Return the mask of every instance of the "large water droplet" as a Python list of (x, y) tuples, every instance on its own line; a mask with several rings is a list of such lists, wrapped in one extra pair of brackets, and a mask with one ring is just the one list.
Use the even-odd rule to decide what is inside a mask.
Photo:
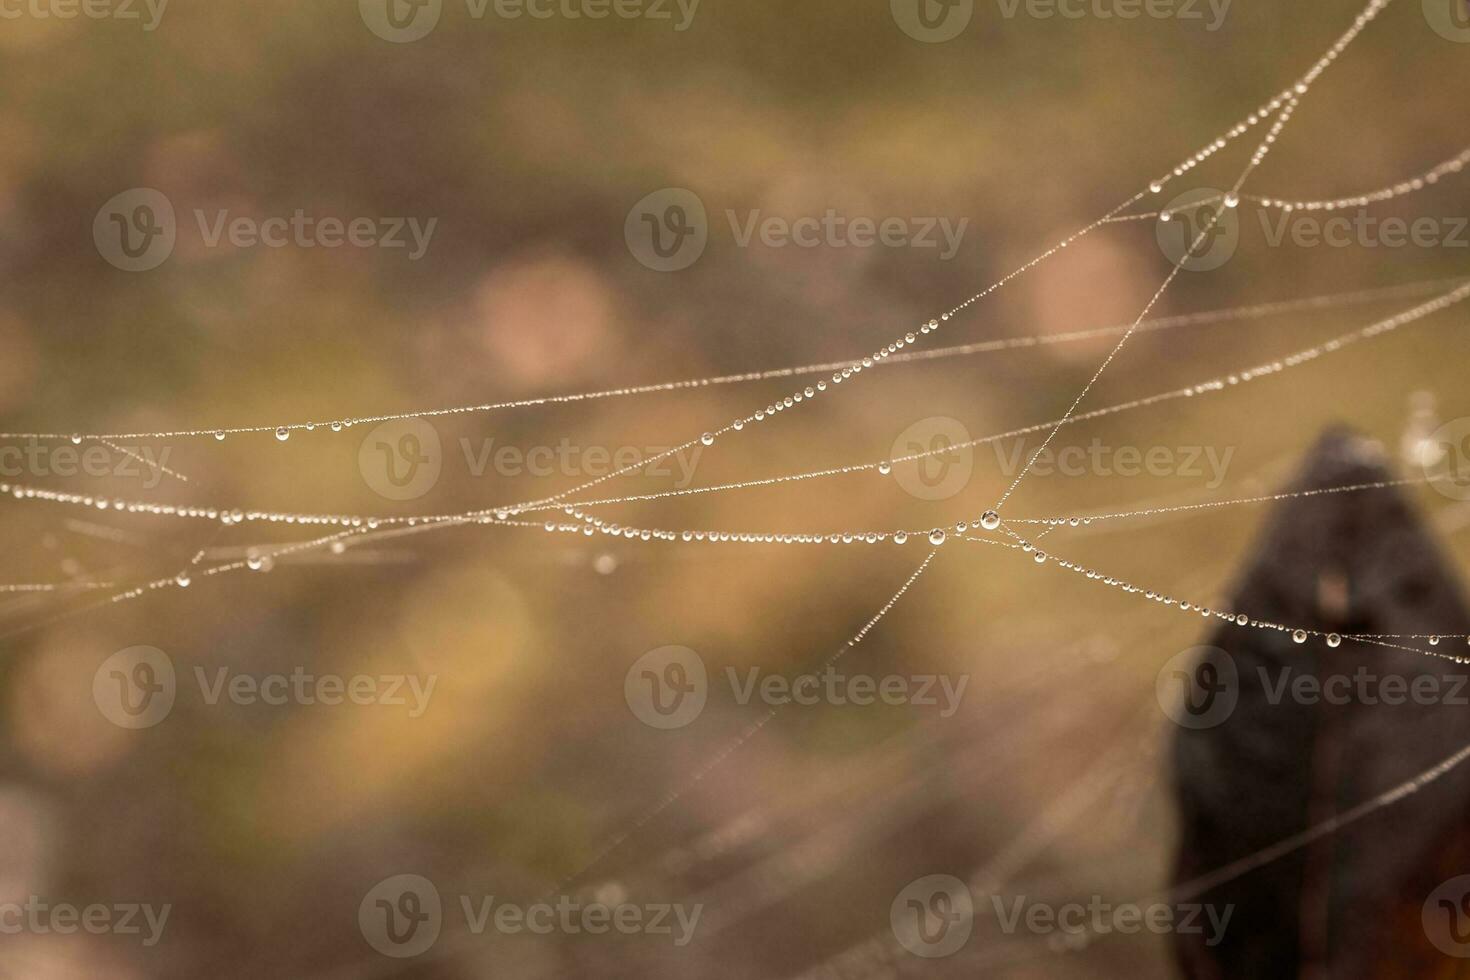
[(1000, 527), (1001, 521), (1000, 515), (996, 512), (992, 510), (982, 515), (981, 521), (981, 525), (985, 530), (992, 531), (996, 530)]
[(281, 427), (276, 430), (275, 435), (278, 441), (282, 441), (283, 442), (289, 439), (290, 431), (287, 427)]
[(942, 529), (934, 529), (929, 536), (929, 540), (931, 544), (937, 547), (945, 543), (946, 537), (946, 532)]

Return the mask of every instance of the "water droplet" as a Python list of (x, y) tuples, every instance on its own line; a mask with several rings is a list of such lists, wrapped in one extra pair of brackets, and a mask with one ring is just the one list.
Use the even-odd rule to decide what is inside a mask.
[(1240, 204), (1240, 199), (1238, 195), (1234, 193), (1229, 193), (1225, 196), (1224, 203), (1227, 208), (1235, 208)]
[(1304, 644), (1308, 638), (1308, 633), (1304, 630), (1297, 629), (1293, 634), (1292, 638), (1294, 643), (1299, 644)]
[(892, 470), (891, 462), (884, 462), (878, 465), (878, 472), (882, 475), (886, 476), (890, 474)]
[(175, 581), (178, 586), (182, 588), (187, 588), (191, 582), (191, 578), (187, 572), (181, 572), (175, 577)]
[(75, 445), (80, 445), (82, 441), (82, 436), (78, 434), (75, 434), (70, 437), (70, 441)]
[(1332, 648), (1336, 648), (1340, 646), (1342, 639), (1340, 635), (1335, 633), (1331, 633), (1327, 636), (1326, 641), (1327, 645)]
[(343, 425), (341, 421), (333, 421), (330, 427), (333, 432), (339, 432), (343, 430)]
[(893, 536), (893, 540), (895, 544), (902, 545), (906, 543), (908, 536), (906, 532), (895, 532)]
[(700, 440), (703, 445), (708, 446), (712, 445), (715, 440), (714, 434), (706, 432), (702, 435)]
[(737, 419), (732, 423), (732, 427), (735, 431), (739, 431), (743, 430), (745, 424), (743, 420)]
[(342, 541), (336, 541), (331, 544), (330, 549), (333, 554), (340, 555), (346, 552), (346, 544)]
[(1163, 185), (1160, 181), (1154, 181), (1150, 183), (1149, 188), (1150, 192), (1156, 194), (1161, 192)]
[(981, 519), (981, 525), (985, 530), (992, 531), (997, 530), (1001, 524), (1001, 519), (999, 514), (993, 510), (985, 512)]
[(1430, 636), (1428, 641), (1431, 646), (1435, 646), (1439, 645), (1440, 641), (1440, 636)]
[(226, 434), (222, 431), (218, 431), (214, 433), (214, 437), (216, 441), (222, 441), (226, 438)]
[(1048, 559), (1045, 553), (1037, 551), (1033, 557), (1035, 562), (1039, 564), (1044, 564)]
[(929, 540), (931, 544), (937, 547), (945, 543), (946, 537), (946, 532), (941, 529), (934, 529), (929, 536)]
[(278, 441), (286, 441), (290, 435), (290, 430), (285, 427), (281, 427), (276, 430), (275, 436)]

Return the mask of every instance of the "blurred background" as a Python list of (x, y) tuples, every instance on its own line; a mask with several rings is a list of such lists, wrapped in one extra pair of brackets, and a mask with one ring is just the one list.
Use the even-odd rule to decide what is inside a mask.
[[(1003, 2), (948, 8), (839, 0), (620, 5), (561, 0), (536, 18), (508, 5), (179, 0), (157, 7), (16, 0), (0, 18), (0, 406), (8, 484), (162, 505), (393, 517), (493, 508), (558, 494), (716, 429), (829, 377), (830, 372), (375, 425), (102, 441), (26, 440), (24, 433), (153, 433), (330, 421), (609, 389), (858, 358), (937, 317), (1108, 211), (1292, 83), (1353, 22), (1358, 0), (1192, 5), (1197, 16), (1045, 18)], [(10, 498), (0, 510), (6, 572), (0, 604), (4, 746), (0, 761), (0, 901), (171, 907), (162, 936), (28, 928), (0, 939), (0, 966), (14, 977), (597, 977), (1172, 976), (1166, 936), (1114, 936), (1074, 956), (982, 917), (962, 957), (924, 961), (894, 944), (889, 905), (915, 878), (985, 872), (998, 895), (1136, 900), (1166, 885), (1172, 826), (1161, 752), (1172, 726), (1154, 695), (1159, 665), (1202, 640), (1202, 623), (1003, 549), (950, 538), (921, 578), (839, 666), (853, 674), (966, 678), (957, 711), (915, 704), (790, 706), (709, 769), (768, 709), (733, 692), (725, 671), (797, 676), (843, 648), (929, 554), (926, 539), (816, 546), (643, 540), (478, 524), (259, 558), (328, 531), (281, 522), (225, 523)], [(1451, 311), (1252, 385), (1069, 426), (1053, 445), (1167, 453), (1153, 470), (1111, 465), (1031, 474), (1007, 505), (1008, 517), (1047, 517), (1273, 492), (1326, 425), (1343, 421), (1381, 444), (1405, 477), (1422, 476), (1430, 435), (1470, 414), (1463, 311)], [(1282, 214), (1241, 204), (1235, 249), (1214, 269), (1183, 271), (1152, 312), (1160, 317), (1406, 285), (1402, 292), (1136, 335), (1093, 389), (1083, 408), (1111, 405), (1249, 368), (1373, 322), (1448, 289), (1414, 285), (1468, 275), (1462, 175), (1364, 212), (1435, 220), (1436, 239), (1391, 246), (1359, 226), (1341, 247), (1281, 234)], [(1060, 418), (1116, 340), (1117, 333), (873, 369), (773, 418), (687, 449), (665, 471), (610, 478), (570, 500), (629, 496), (863, 463)], [(1464, 150), (1468, 46), (1420, 0), (1394, 2), (1312, 91), (1245, 192), (1294, 199), (1331, 198), (1396, 184)], [(878, 472), (596, 507), (588, 513), (634, 527), (807, 534), (951, 526), (991, 507), (1043, 432)], [(1154, 220), (1103, 227), (951, 319), (916, 350), (1130, 324), (1173, 266)], [(1241, 507), (1055, 532), (1047, 543), (1066, 558), (1193, 601), (1220, 604), (1267, 511)], [(656, 936), (472, 935), (459, 899), (530, 904), (552, 892), (590, 901), (703, 905), (692, 943)], [(435, 679), (425, 710), (392, 704), (266, 703), (199, 683), (295, 674)], [(652, 727), (633, 708), (639, 658), (668, 645), (692, 649), (709, 670), (708, 704), (683, 728)], [(444, 902), (438, 941), (417, 957), (384, 956), (365, 925), (381, 882), (405, 873), (431, 881)], [(170, 709), (135, 726), (104, 708), (118, 660), (137, 646), (163, 651), (177, 681)], [(1409, 491), (1463, 570), (1470, 508), (1445, 487)], [(1135, 209), (1235, 180), (1263, 127)], [(826, 215), (890, 224), (888, 241), (863, 247), (831, 221), (798, 245), (779, 228)], [(186, 570), (190, 585), (111, 596)], [(661, 256), (651, 230), (681, 245)]]

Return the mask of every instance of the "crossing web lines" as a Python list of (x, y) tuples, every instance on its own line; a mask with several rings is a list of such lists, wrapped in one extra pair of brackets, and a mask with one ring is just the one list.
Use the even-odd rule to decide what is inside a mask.
[[(795, 379), (787, 395), (755, 401), (740, 414), (686, 434), (661, 453), (540, 497), (448, 513), (352, 515), (238, 506), (224, 502), (168, 504), (6, 482), (0, 489), (18, 503), (199, 522), (224, 529), (261, 525), (312, 527), (312, 538), (258, 548), (247, 558), (211, 564), (204, 548), (178, 573), (128, 585), (101, 582), (0, 584), (0, 592), (43, 593), (73, 590), (107, 593), (98, 604), (123, 602), (153, 593), (194, 588), (231, 573), (266, 571), (283, 560), (315, 552), (340, 553), (367, 543), (472, 527), (558, 536), (605, 537), (648, 547), (727, 545), (748, 546), (909, 545), (928, 550), (915, 569), (907, 553), (887, 559), (913, 569), (901, 586), (826, 663), (848, 655), (935, 563), (948, 560), (957, 544), (986, 544), (1005, 561), (1059, 567), (1146, 601), (1240, 627), (1287, 632), (1295, 642), (1337, 647), (1345, 640), (1466, 662), (1442, 648), (1446, 640), (1465, 641), (1465, 635), (1425, 631), (1406, 635), (1342, 635), (1257, 619), (1247, 611), (1216, 609), (1131, 583), (1040, 549), (1027, 528), (1065, 529), (1328, 495), (1368, 493), (1456, 479), (1455, 475), (1354, 484), (1325, 489), (1217, 498), (1157, 507), (1140, 506), (1061, 517), (1012, 517), (1006, 508), (1060, 432), (1069, 426), (1186, 400), (1228, 396), (1253, 382), (1311, 368), (1332, 355), (1432, 318), (1462, 317), (1470, 279), (1438, 280), (1162, 317), (1152, 313), (1226, 212), (1245, 207), (1310, 212), (1369, 206), (1404, 198), (1462, 173), (1470, 155), (1466, 150), (1422, 172), (1356, 195), (1329, 199), (1246, 193), (1246, 188), (1318, 81), (1393, 0), (1372, 0), (1327, 51), (1298, 79), (1119, 204), (939, 315), (922, 320), (860, 357), (787, 367), (436, 409), (220, 428), (190, 427), (143, 432), (12, 432), (0, 439), (64, 440), (119, 448), (120, 441), (197, 438), (205, 444), (256, 435), (283, 442), (304, 436), (332, 438), (369, 424), (549, 407)], [(1054, 419), (939, 448), (823, 468), (650, 493), (612, 495), (596, 489), (694, 447), (717, 451), (732, 443), (778, 439), (781, 421), (865, 383), (881, 367), (925, 371), (939, 361), (1045, 348), (1099, 339), (1116, 340), (1062, 415)], [(832, 532), (644, 526), (604, 516), (614, 507), (853, 476), (881, 479), (901, 465), (1031, 433), (1045, 437), (998, 499), (978, 514), (942, 526), (863, 528)], [(1205, 223), (1132, 320), (1123, 324), (933, 348), (928, 341), (976, 314), (982, 302), (1089, 236), (1135, 220), (1178, 220), (1178, 212), (1148, 202), (1248, 136), (1260, 133), (1225, 194), (1190, 206), (1210, 208)], [(1087, 404), (1100, 380), (1140, 335), (1167, 337), (1207, 327), (1306, 312), (1348, 309), (1386, 301), (1408, 306), (1357, 329), (1250, 366), (1100, 408)], [(772, 710), (702, 764), (680, 788), (667, 792), (577, 871), (557, 884), (556, 892), (572, 885), (665, 812), (685, 792), (754, 738), (777, 713)], [(1404, 785), (1418, 787), (1463, 762), (1468, 749)], [(1301, 836), (1261, 853), (1271, 861), (1311, 838)], [(1375, 808), (1394, 804), (1415, 790), (1391, 791), (1369, 803)], [(186, 485), (188, 476), (158, 464), (161, 471)], [(1349, 813), (1322, 833), (1358, 818)], [(1246, 863), (1231, 872), (1237, 875), (1259, 865)]]

